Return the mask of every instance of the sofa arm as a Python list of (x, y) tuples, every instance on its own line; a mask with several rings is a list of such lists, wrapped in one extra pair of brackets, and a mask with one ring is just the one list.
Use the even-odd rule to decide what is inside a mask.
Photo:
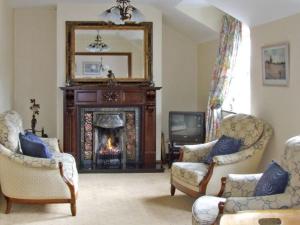
[(230, 197), (249, 197), (253, 196), (254, 191), (257, 184), (262, 175), (263, 174), (229, 174), (226, 178), (225, 182), (221, 184), (225, 184), (224, 191), (222, 195), (222, 196), (227, 198)]
[(59, 147), (59, 142), (57, 138), (41, 138), (50, 150), (54, 152), (61, 152), (60, 145)]
[(189, 145), (184, 145), (182, 150), (183, 152), (183, 156), (182, 161), (187, 162), (200, 162), (208, 153), (212, 148), (217, 141), (212, 141), (214, 142), (203, 143), (205, 144)]
[(218, 165), (223, 165), (236, 163), (247, 159), (251, 157), (256, 153), (257, 149), (256, 149), (252, 147), (251, 148), (244, 150), (240, 151), (236, 153), (224, 155), (220, 155), (216, 156), (213, 157), (213, 161)]
[(59, 168), (59, 162), (58, 160), (53, 158), (49, 159), (32, 157), (13, 152), (8, 149), (2, 145), (0, 143), (0, 156), (1, 156), (5, 159), (15, 162), (22, 165), (26, 167), (38, 168), (57, 169)]
[(284, 194), (271, 195), (267, 196), (247, 197), (228, 197), (224, 205), (224, 213), (235, 213), (239, 211), (250, 210), (260, 210), (273, 209), (277, 209), (290, 208), (294, 206), (293, 201), (293, 197), (291, 194), (287, 193), (282, 193)]

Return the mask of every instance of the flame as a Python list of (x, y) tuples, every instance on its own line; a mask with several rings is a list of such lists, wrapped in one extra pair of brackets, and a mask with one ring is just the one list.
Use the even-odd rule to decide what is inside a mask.
[(109, 136), (106, 146), (106, 148), (110, 150), (113, 149), (112, 141), (110, 137)]

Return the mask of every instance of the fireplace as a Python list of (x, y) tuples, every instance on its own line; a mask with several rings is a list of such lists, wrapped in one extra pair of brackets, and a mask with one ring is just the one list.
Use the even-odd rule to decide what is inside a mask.
[(156, 92), (159, 88), (146, 85), (121, 84), (114, 87), (109, 87), (104, 84), (96, 85), (80, 85), (60, 88), (64, 91), (64, 151), (72, 154), (76, 159), (79, 171), (82, 172), (136, 172), (134, 171), (153, 172), (162, 171), (161, 164), (156, 162)]
[(140, 150), (140, 139), (141, 135), (140, 133), (141, 127), (140, 108), (136, 107), (108, 107), (104, 108), (81, 108), (81, 115), (80, 123), (81, 129), (81, 150), (80, 154), (81, 161), (80, 163), (84, 169), (92, 170), (111, 169), (126, 169), (139, 167), (141, 165)]

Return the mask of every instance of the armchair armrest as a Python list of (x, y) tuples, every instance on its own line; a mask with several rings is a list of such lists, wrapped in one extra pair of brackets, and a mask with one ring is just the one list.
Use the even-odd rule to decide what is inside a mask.
[(227, 198), (230, 197), (249, 197), (253, 196), (254, 191), (257, 184), (262, 175), (263, 174), (229, 174), (226, 178), (226, 179), (222, 178), (222, 185), (225, 185), (224, 190), (222, 196)]
[(28, 156), (13, 152), (8, 149), (2, 145), (0, 143), (0, 156), (2, 156), (8, 160), (15, 162), (22, 165), (26, 167), (37, 168), (57, 169), (59, 168), (59, 162), (58, 160), (53, 158), (49, 159), (32, 157)]
[(271, 195), (267, 196), (247, 197), (229, 197), (224, 204), (224, 212), (227, 213), (234, 213), (239, 211), (250, 210), (258, 210), (275, 209), (290, 208), (294, 206), (293, 201), (293, 197), (294, 196), (289, 193), (282, 193), (284, 194)]
[(60, 147), (59, 144), (59, 140), (56, 138), (41, 138), (50, 150), (54, 152), (62, 152)]
[(212, 148), (217, 141), (212, 141), (214, 142), (203, 143), (205, 144), (189, 145), (184, 145), (182, 151), (183, 151), (182, 160), (182, 161), (187, 162), (198, 162), (202, 160), (208, 153)]
[(243, 150), (236, 153), (224, 155), (220, 155), (216, 156), (213, 157), (213, 161), (218, 165), (222, 165), (231, 164), (241, 161), (245, 160), (253, 156), (255, 153), (257, 149), (253, 148), (255, 147), (250, 147), (249, 149)]

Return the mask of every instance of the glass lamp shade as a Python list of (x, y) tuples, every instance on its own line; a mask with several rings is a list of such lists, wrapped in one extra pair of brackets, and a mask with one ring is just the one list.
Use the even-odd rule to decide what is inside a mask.
[(100, 14), (100, 18), (106, 21), (115, 23), (116, 24), (122, 24), (125, 22), (121, 20), (120, 11), (121, 10), (117, 7), (113, 7), (110, 9), (106, 10), (102, 13)]
[(132, 8), (131, 21), (138, 23), (143, 22), (145, 20), (144, 16), (141, 12), (141, 11), (136, 8), (132, 7), (134, 8)]

